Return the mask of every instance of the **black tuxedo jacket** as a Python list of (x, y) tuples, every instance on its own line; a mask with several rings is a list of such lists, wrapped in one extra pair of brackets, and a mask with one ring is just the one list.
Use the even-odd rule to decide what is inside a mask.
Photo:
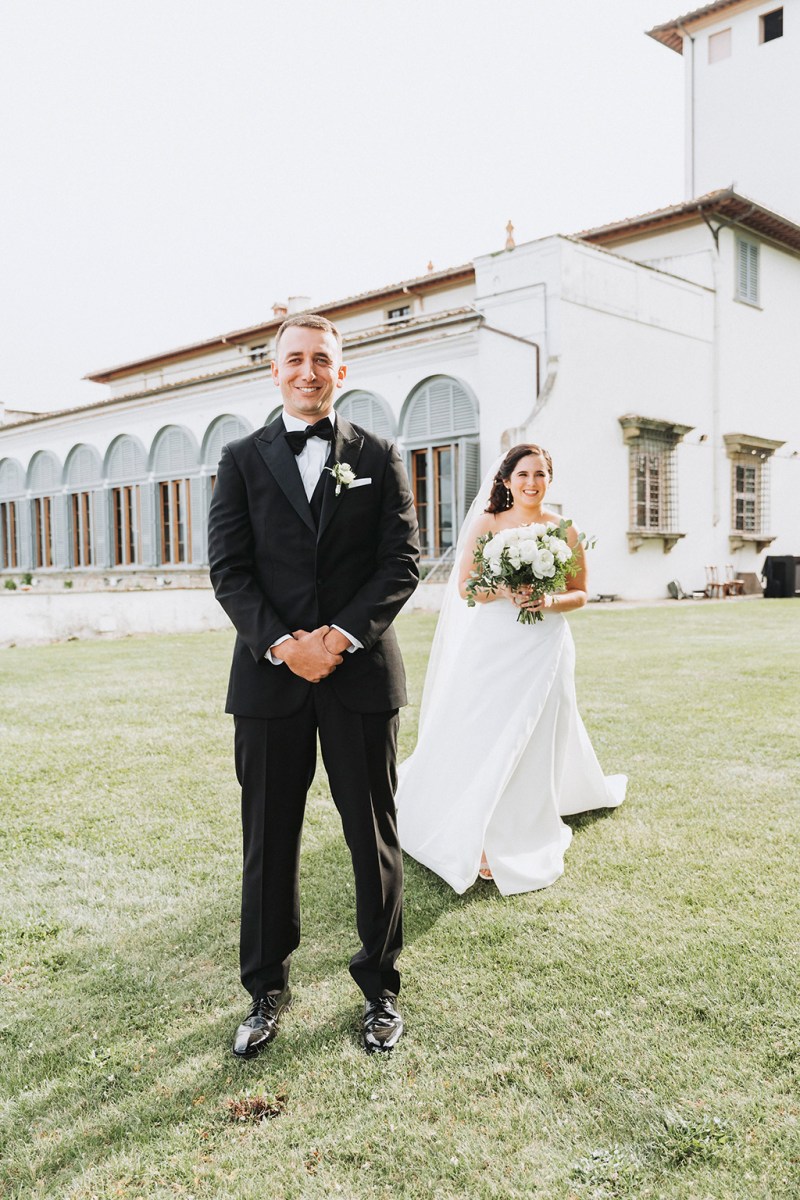
[(418, 529), (409, 484), (396, 446), (351, 424), (337, 415), (332, 453), (327, 462), (348, 463), (362, 483), (343, 488), (337, 497), (333, 475), (324, 471), (321, 516), (317, 527), (280, 417), (266, 427), (224, 447), (209, 514), (209, 564), (215, 594), (237, 631), (225, 711), (242, 716), (265, 718), (289, 715), (300, 707), (313, 685), (292, 673), (284, 663), (276, 667), (264, 658), (267, 649), (285, 634), (336, 624), (359, 640), (364, 648), (344, 655), (343, 662), (326, 682), (348, 709), (364, 713), (391, 710), (406, 703), (404, 668), (391, 623), (418, 583)]

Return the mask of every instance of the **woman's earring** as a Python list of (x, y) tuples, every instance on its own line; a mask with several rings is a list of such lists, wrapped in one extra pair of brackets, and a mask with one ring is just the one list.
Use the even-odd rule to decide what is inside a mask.
[(511, 491), (506, 485), (506, 507), (509, 508), (513, 506), (513, 496)]

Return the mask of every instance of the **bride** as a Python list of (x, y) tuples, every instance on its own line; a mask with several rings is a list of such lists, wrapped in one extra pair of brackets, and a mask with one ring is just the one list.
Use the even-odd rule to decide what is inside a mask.
[[(463, 893), (478, 876), (493, 878), (502, 895), (549, 887), (564, 871), (563, 858), (573, 835), (561, 816), (622, 804), (626, 785), (625, 775), (604, 777), (577, 709), (574, 680), (574, 642), (564, 614), (587, 604), (587, 576), (582, 545), (573, 526), (567, 534), (579, 567), (562, 593), (531, 598), (527, 589), (512, 591), (504, 585), (496, 593), (478, 592), (474, 609), (466, 606), (466, 588), (477, 538), (487, 533), (537, 523), (559, 524), (561, 517), (544, 507), (553, 472), (551, 456), (539, 446), (526, 444), (513, 447), (485, 480), (465, 523), (432, 648), (423, 695), (417, 749), (401, 766), (397, 803), (400, 840), (405, 851)], [(536, 624), (516, 623), (520, 608), (543, 612)]]

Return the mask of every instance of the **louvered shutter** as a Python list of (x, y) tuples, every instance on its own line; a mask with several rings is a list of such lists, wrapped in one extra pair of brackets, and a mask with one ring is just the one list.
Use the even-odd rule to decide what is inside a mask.
[(51, 519), (52, 525), (53, 559), (53, 566), (59, 568), (70, 567), (70, 548), (68, 506), (68, 497), (62, 493), (52, 497)]
[(98, 483), (102, 476), (102, 468), (98, 452), (90, 446), (83, 444), (74, 449), (70, 455), (66, 470), (66, 477), (65, 481), (70, 490), (85, 490), (92, 485)]
[(215, 473), (221, 456), (223, 447), (228, 443), (244, 436), (250, 431), (249, 425), (242, 419), (233, 415), (226, 415), (217, 419), (210, 428), (206, 436), (206, 447), (203, 457), (203, 463)]
[(60, 486), (60, 477), (61, 473), (58, 461), (53, 453), (46, 451), (40, 451), (34, 457), (29, 468), (30, 490), (37, 495), (42, 495), (55, 492)]
[(155, 477), (161, 479), (172, 479), (179, 478), (188, 473), (197, 470), (198, 464), (197, 454), (190, 438), (186, 431), (176, 426), (171, 426), (159, 433), (153, 458)]
[(428, 381), (413, 395), (406, 412), (403, 431), (404, 438), (410, 442), (425, 440), (444, 439), (460, 435), (478, 433), (478, 414), (470, 396), (459, 382), (443, 375)]
[(207, 516), (208, 504), (206, 496), (205, 480), (198, 477), (186, 481), (186, 486), (190, 493), (189, 498), (191, 517), (191, 544), (189, 548), (190, 562), (194, 564), (202, 564), (207, 561)]
[(463, 518), (476, 496), (480, 485), (480, 447), (477, 441), (468, 441), (463, 444), (462, 462), (463, 480), (462, 487), (463, 507), (459, 517)]
[(147, 467), (146, 454), (140, 444), (129, 435), (123, 435), (114, 442), (108, 457), (107, 480), (114, 482), (139, 482), (147, 473)]
[(109, 491), (102, 489), (96, 489), (92, 494), (92, 520), (93, 562), (95, 566), (106, 567), (111, 565), (111, 546), (109, 515)]
[(25, 491), (25, 478), (21, 465), (12, 459), (5, 459), (0, 465), (0, 499), (10, 499), (21, 498)]
[(391, 440), (395, 437), (395, 423), (388, 405), (379, 397), (367, 391), (355, 391), (345, 396), (337, 406), (337, 411), (347, 420), (381, 437)]
[(156, 566), (158, 561), (156, 529), (156, 485), (149, 481), (141, 484), (139, 492), (140, 538), (142, 564), (148, 566)]
[(754, 304), (758, 303), (759, 295), (759, 244), (739, 238), (737, 242), (737, 292), (738, 298)]

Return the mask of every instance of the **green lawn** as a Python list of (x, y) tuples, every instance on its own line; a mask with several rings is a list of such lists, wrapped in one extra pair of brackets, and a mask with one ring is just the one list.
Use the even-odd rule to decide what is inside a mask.
[[(797, 856), (799, 675), (796, 656), (800, 606), (792, 601), (725, 602), (634, 610), (592, 609), (571, 618), (578, 647), (580, 704), (604, 769), (629, 774), (628, 800), (619, 811), (577, 818), (564, 878), (547, 891), (504, 899), (482, 883), (460, 898), (412, 860), (407, 862), (407, 946), (402, 959), (407, 1036), (391, 1058), (368, 1058), (357, 1046), (359, 999), (346, 967), (355, 946), (352, 875), (324, 778), (315, 782), (303, 841), (303, 939), (293, 970), (295, 1000), (276, 1043), (252, 1064), (233, 1060), (228, 1047), (246, 1000), (237, 980), (239, 830), (230, 720), (222, 711), (231, 639), (226, 633), (75, 643), (0, 652), (0, 868), (0, 1197), (368, 1198), (602, 1200), (607, 1197), (768, 1200), (800, 1196), (800, 1136), (797, 934), (800, 923)], [(402, 755), (410, 751), (433, 618), (415, 615), (398, 621), (416, 703), (404, 712)], [(260, 1097), (274, 1118), (232, 1120), (228, 1104)]]

